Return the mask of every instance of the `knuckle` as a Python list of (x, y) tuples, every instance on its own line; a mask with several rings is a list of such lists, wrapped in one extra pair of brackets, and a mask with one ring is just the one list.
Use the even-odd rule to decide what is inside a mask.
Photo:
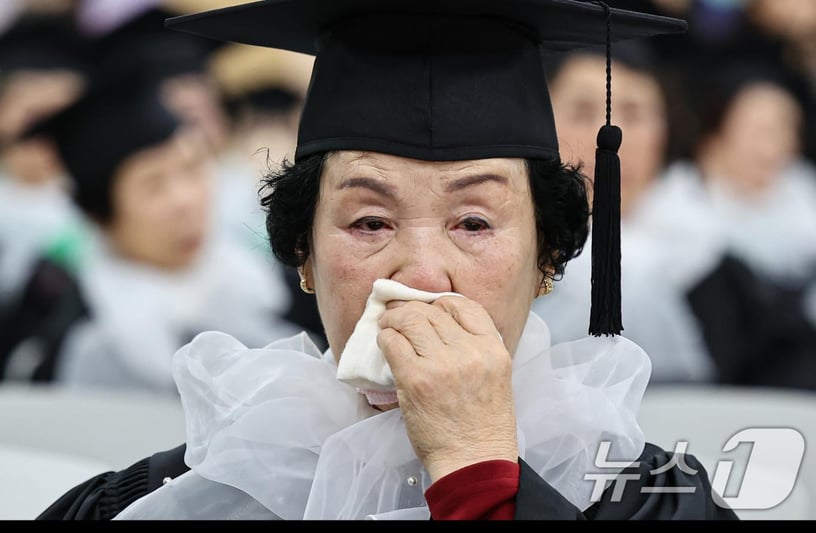
[(398, 333), (393, 329), (389, 328), (385, 328), (380, 331), (377, 336), (377, 342), (380, 348), (384, 351), (390, 351), (396, 348), (399, 341), (398, 337)]
[(406, 313), (411, 314), (420, 313), (426, 304), (424, 304), (418, 301), (410, 301), (400, 308)]

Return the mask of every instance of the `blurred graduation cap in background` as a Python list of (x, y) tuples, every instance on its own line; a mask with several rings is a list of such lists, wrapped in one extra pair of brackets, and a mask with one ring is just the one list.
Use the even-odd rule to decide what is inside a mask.
[(101, 222), (106, 222), (112, 215), (111, 196), (112, 184), (118, 169), (131, 156), (144, 149), (160, 145), (170, 139), (180, 126), (179, 120), (164, 104), (156, 81), (149, 77), (99, 79), (76, 103), (37, 123), (27, 130), (23, 137), (44, 136), (53, 140), (73, 183), (72, 193), (74, 200), (85, 213)]
[(0, 78), (11, 72), (24, 69), (41, 70), (61, 69), (74, 70), (81, 73), (87, 73), (89, 69), (88, 52), (87, 44), (75, 30), (69, 17), (53, 15), (25, 15), (20, 18), (7, 30), (0, 35)]
[(210, 62), (211, 72), (221, 89), (226, 106), (232, 115), (237, 118), (246, 113), (259, 113), (272, 115), (285, 114), (298, 109), (306, 95), (313, 64), (312, 56), (280, 50), (235, 44), (228, 44), (214, 53)]
[[(685, 21), (609, 8), (605, 3), (565, 0), (267, 0), (169, 19), (167, 27), (210, 38), (317, 55), (316, 62), (300, 125), (296, 160), (332, 150), (366, 150), (431, 161), (462, 160), (499, 157), (559, 159), (558, 144), (542, 57), (542, 53), (595, 45), (611, 46), (613, 41), (682, 32), (686, 29)], [(593, 255), (591, 335), (617, 335), (622, 329), (620, 309), (620, 173), (617, 153), (622, 136), (609, 117), (598, 138), (593, 214)]]
[(177, 13), (160, 7), (151, 7), (134, 15), (112, 30), (93, 39), (92, 44), (96, 60), (108, 78), (118, 74), (125, 76), (135, 71), (150, 70), (152, 76), (158, 79), (188, 74), (199, 74), (208, 72), (208, 64), (211, 54), (221, 47), (223, 43), (190, 35), (167, 31), (164, 26), (164, 21)]
[(75, 30), (69, 17), (53, 15), (24, 15), (0, 36), (0, 150), (4, 151), (19, 140), (19, 135), (36, 120), (49, 115), (68, 105), (78, 97), (87, 81), (96, 72), (89, 57), (87, 44)]

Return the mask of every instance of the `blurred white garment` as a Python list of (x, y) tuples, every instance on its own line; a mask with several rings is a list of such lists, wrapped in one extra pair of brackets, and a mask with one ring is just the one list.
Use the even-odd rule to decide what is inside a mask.
[[(260, 350), (249, 350), (227, 335), (207, 332), (175, 354), (173, 370), (187, 419), (187, 449), (184, 461), (193, 469), (130, 505), (117, 519), (354, 519), (375, 518), (410, 519), (430, 517), (423, 495), (432, 480), (414, 453), (399, 409), (381, 413), (371, 408), (353, 386), (337, 381), (334, 357), (329, 351), (322, 355), (304, 334), (278, 341)], [(513, 385), (517, 414), (519, 448), (522, 459), (569, 501), (581, 509), (589, 508), (593, 484), (584, 481), (584, 474), (594, 469), (595, 456), (601, 441), (608, 441), (621, 459), (636, 459), (646, 443), (637, 422), (637, 412), (651, 371), (648, 356), (637, 346), (623, 338), (585, 338), (575, 342), (551, 347), (548, 327), (531, 312), (513, 360)]]
[(171, 391), (175, 389), (171, 373), (171, 358), (176, 351), (198, 333), (209, 330), (227, 331), (251, 347), (263, 346), (273, 339), (292, 334), (300, 329), (279, 318), (289, 307), (290, 295), (279, 268), (229, 243), (218, 241), (211, 243), (202, 253), (194, 265), (182, 272), (167, 272), (120, 258), (109, 249), (101, 235), (97, 234), (92, 239), (79, 272), (80, 289), (91, 311), (90, 319), (76, 325), (68, 335), (59, 360), (57, 379), (68, 384), (150, 389)]
[(667, 280), (685, 291), (690, 290), (716, 268), (728, 250), (727, 238), (706, 198), (706, 192), (697, 179), (690, 179), (684, 170), (685, 164), (679, 163), (671, 166), (663, 176), (658, 178), (637, 204), (636, 208), (626, 220), (626, 225), (650, 240), (653, 245), (660, 245), (660, 265)]
[(78, 223), (79, 217), (66, 192), (55, 181), (45, 185), (31, 186), (0, 176), (0, 302), (5, 301), (17, 294), (22, 288), (28, 277), (35, 262), (45, 251), (49, 244), (68, 226)]
[(741, 198), (725, 189), (720, 180), (703, 181), (697, 168), (691, 163), (679, 163), (670, 167), (664, 180), (668, 183), (657, 200), (660, 206), (652, 206), (650, 221), (665, 226), (676, 226), (681, 233), (688, 218), (676, 219), (676, 212), (696, 213), (709, 224), (708, 232), (718, 232), (729, 250), (759, 274), (764, 274), (779, 282), (797, 283), (811, 276), (816, 266), (816, 169), (803, 161), (796, 161), (786, 168), (760, 198)]
[[(705, 198), (705, 189), (673, 167), (668, 175), (657, 180), (639, 201), (635, 209), (621, 225), (622, 262), (621, 266), (623, 335), (644, 348), (650, 355), (653, 365), (652, 378), (654, 382), (677, 381), (707, 381), (714, 378), (714, 367), (699, 324), (690, 307), (686, 295), (718, 266), (727, 250), (727, 240)], [(550, 324), (554, 342), (566, 342), (587, 335), (591, 297), (591, 237), (585, 246), (585, 252), (567, 264), (564, 279), (555, 283), (553, 294), (536, 299), (534, 309)]]
[[(692, 281), (710, 260), (708, 254), (701, 254), (694, 260), (684, 254), (681, 246), (662, 239), (657, 239), (633, 226), (624, 223), (621, 230), (622, 266), (622, 318), (624, 329), (622, 335), (639, 345), (651, 356), (653, 381), (704, 381), (713, 378), (713, 365), (704, 343), (701, 331), (685, 298), (685, 284)], [(582, 254), (568, 263), (563, 279), (556, 282), (552, 293), (536, 299), (532, 307), (550, 326), (554, 343), (568, 342), (587, 336), (591, 303), (591, 237)]]

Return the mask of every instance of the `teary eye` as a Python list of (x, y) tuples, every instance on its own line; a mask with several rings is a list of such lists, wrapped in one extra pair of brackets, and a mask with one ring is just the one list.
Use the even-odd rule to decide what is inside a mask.
[(489, 224), (484, 220), (480, 218), (476, 217), (468, 217), (460, 223), (460, 227), (469, 232), (475, 232), (485, 230), (490, 228)]
[(374, 217), (364, 217), (352, 223), (352, 227), (363, 230), (364, 231), (375, 232), (386, 228), (387, 226), (386, 222), (381, 219)]

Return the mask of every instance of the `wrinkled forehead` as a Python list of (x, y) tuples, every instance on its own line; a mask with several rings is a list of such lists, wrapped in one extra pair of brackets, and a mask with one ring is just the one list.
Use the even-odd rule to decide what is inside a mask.
[(521, 158), (497, 158), (444, 161), (430, 161), (410, 158), (378, 152), (350, 150), (341, 150), (328, 154), (325, 161), (322, 180), (326, 184), (340, 184), (345, 180), (356, 178), (371, 178), (396, 186), (421, 179), (429, 188), (438, 185), (442, 188), (447, 184), (467, 178), (491, 177), (496, 179), (483, 179), (479, 181), (504, 184), (513, 189), (526, 188), (528, 174), (526, 161)]

